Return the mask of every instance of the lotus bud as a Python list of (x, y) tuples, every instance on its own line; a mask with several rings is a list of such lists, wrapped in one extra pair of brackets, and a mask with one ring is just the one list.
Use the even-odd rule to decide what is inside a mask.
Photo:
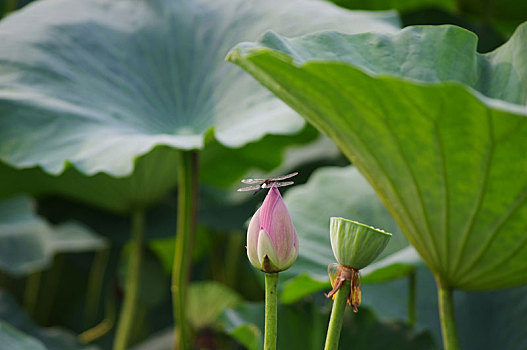
[(297, 258), (298, 252), (298, 237), (290, 215), (286, 206), (277, 187), (273, 183), (262, 205), (253, 216), (249, 224), (247, 235), (247, 255), (252, 265), (262, 271), (268, 273), (273, 273), (285, 270), (291, 266)]
[(379, 229), (374, 228), (354, 221), (336, 217), (330, 218), (330, 237), (332, 249), (338, 264), (333, 264), (329, 266), (328, 271), (333, 288), (331, 292), (326, 295), (332, 298), (340, 288), (345, 280), (351, 281), (351, 289), (348, 298), (348, 302), (353, 308), (354, 312), (358, 311), (357, 307), (361, 304), (360, 276), (359, 270), (365, 267), (375, 260), (384, 249), (392, 235)]

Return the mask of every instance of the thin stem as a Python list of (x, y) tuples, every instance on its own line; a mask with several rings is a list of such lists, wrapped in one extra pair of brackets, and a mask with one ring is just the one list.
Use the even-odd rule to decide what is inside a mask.
[(351, 281), (345, 280), (339, 290), (337, 291), (333, 305), (327, 333), (325, 345), (324, 350), (338, 350), (341, 328), (342, 328), (343, 318), (346, 306), (347, 300), (351, 290)]
[(196, 227), (197, 213), (198, 171), (198, 165), (197, 152), (193, 151), (181, 151), (179, 156), (178, 177), (178, 192), (177, 233), (175, 245), (175, 251), (172, 275), (172, 284), (173, 314), (177, 326), (175, 334), (174, 349), (182, 350), (186, 350), (190, 348), (189, 330), (187, 326), (185, 309), (186, 301), (186, 295), (192, 257), (192, 253)]
[(100, 299), (102, 292), (104, 277), (109, 257), (110, 249), (104, 248), (95, 253), (89, 276), (87, 288), (83, 322), (85, 328), (92, 326), (96, 320), (100, 304)]
[(38, 271), (29, 275), (26, 280), (25, 288), (24, 293), (24, 303), (26, 311), (33, 317), (35, 316), (35, 309), (37, 304), (39, 293), (40, 286), (41, 282), (42, 272)]
[(105, 299), (105, 317), (100, 323), (93, 327), (79, 334), (78, 338), (83, 344), (87, 344), (96, 340), (100, 338), (106, 334), (112, 329), (115, 322), (116, 314), (116, 307), (114, 298), (109, 294)]
[(414, 269), (408, 276), (409, 281), (408, 286), (408, 324), (412, 327), (414, 327), (416, 323), (416, 272)]
[(234, 289), (236, 280), (235, 276), (237, 276), (237, 270), (240, 254), (244, 250), (240, 248), (243, 247), (242, 239), (242, 235), (238, 232), (231, 232), (228, 237), (226, 254), (225, 258), (224, 275), (224, 283), (228, 286)]
[(264, 350), (276, 350), (277, 330), (277, 293), (278, 273), (265, 273), (265, 327), (264, 346)]
[(442, 333), (443, 345), (445, 350), (459, 350), (459, 345), (456, 327), (455, 316), (453, 301), (452, 288), (444, 286), (438, 279), (437, 285), (438, 287), (439, 310)]
[(67, 257), (63, 254), (57, 254), (54, 258), (52, 268), (46, 272), (43, 284), (41, 281), (41, 296), (38, 303), (38, 310), (36, 310), (34, 319), (38, 321), (42, 325), (49, 325), (49, 318), (53, 309), (57, 292), (60, 286), (63, 268)]
[(127, 278), (123, 304), (119, 319), (113, 346), (113, 350), (125, 350), (129, 344), (132, 333), (132, 326), (135, 318), (139, 295), (140, 277), (140, 272), (143, 248), (144, 230), (144, 209), (137, 209), (132, 214), (132, 248), (128, 264)]

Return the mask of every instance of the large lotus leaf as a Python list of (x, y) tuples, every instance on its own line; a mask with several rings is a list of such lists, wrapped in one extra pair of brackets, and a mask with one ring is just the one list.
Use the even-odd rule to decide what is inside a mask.
[[(176, 185), (177, 153), (169, 147), (156, 147), (151, 152), (136, 159), (133, 173), (123, 178), (118, 178), (102, 173), (87, 177), (71, 166), (58, 176), (45, 173), (40, 167), (18, 170), (0, 161), (0, 181), (3, 185), (0, 189), (0, 197), (7, 197), (21, 192), (39, 196), (50, 194), (57, 194), (80, 201), (117, 213), (129, 213), (133, 208), (149, 206), (157, 202), (172, 188)], [(285, 162), (290, 163), (290, 160), (284, 160), (282, 154), (285, 149), (298, 147), (305, 152), (296, 155), (295, 162), (306, 162), (316, 157), (321, 158), (326, 157), (319, 153), (308, 153), (320, 137), (318, 131), (308, 126), (295, 136), (267, 135), (259, 141), (250, 143), (244, 147), (235, 149), (224, 146), (215, 139), (208, 143), (206, 152), (202, 152), (200, 160), (200, 183), (226, 187), (239, 180), (241, 174), (254, 167), (268, 171)]]
[(284, 200), (289, 210), (299, 236), (299, 254), (297, 260), (293, 266), (279, 275), (289, 279), (283, 282), (284, 286), (281, 296), (284, 302), (293, 302), (303, 296), (328, 287), (329, 281), (327, 270), (329, 264), (337, 262), (331, 249), (329, 231), (329, 220), (331, 216), (339, 216), (355, 220), (370, 225), (381, 228), (393, 235), (387, 247), (375, 263), (363, 270), (363, 282), (378, 282), (400, 277), (411, 271), (420, 260), (408, 253), (400, 252), (408, 243), (397, 227), (393, 219), (371, 187), (354, 166), (342, 167), (327, 167), (317, 170), (310, 178), (306, 184), (294, 187), (285, 194)]
[[(527, 319), (527, 286), (522, 286), (509, 289), (479, 292), (467, 291), (454, 291), (454, 299), (460, 344), (461, 348), (465, 350), (489, 350), (493, 349), (522, 350), (527, 349), (527, 341), (525, 334)], [(378, 284), (368, 284), (362, 285), (363, 304), (370, 308), (382, 320), (406, 320), (408, 315), (407, 303), (408, 299), (408, 279), (400, 279)], [(416, 329), (421, 330), (429, 330), (436, 340), (437, 344), (441, 344), (441, 332), (438, 312), (436, 282), (429, 270), (425, 268), (417, 268), (416, 273)]]
[(5, 322), (0, 321), (0, 342), (6, 349), (17, 350), (46, 350), (45, 346), (38, 340), (17, 330)]
[[(368, 308), (362, 308), (359, 313), (355, 314), (349, 311), (344, 319), (340, 342), (341, 348), (364, 349), (372, 350), (377, 349), (435, 349), (432, 337), (426, 332), (417, 333), (411, 328), (399, 322), (379, 322)], [(320, 308), (317, 304), (305, 304), (285, 305), (280, 305), (278, 311), (279, 318), (278, 327), (277, 348), (284, 349), (305, 349), (313, 350), (323, 348), (326, 334), (329, 307)], [(262, 349), (263, 339), (264, 303), (246, 303), (234, 309), (227, 309), (222, 316), (225, 332), (236, 339), (250, 350)]]
[[(1, 338), (0, 348), (8, 350), (25, 349), (24, 347), (19, 348), (6, 346), (7, 344), (3, 342), (5, 336), (9, 336), (17, 338), (21, 341), (20, 337), (24, 336), (25, 341), (36, 346), (27, 349), (33, 349), (38, 350), (42, 349), (49, 350), (94, 350), (98, 348), (91, 346), (84, 346), (80, 344), (75, 335), (68, 331), (57, 328), (41, 328), (36, 325), (22, 309), (18, 306), (13, 298), (7, 293), (0, 290), (0, 320), (2, 327), (0, 327), (0, 340)], [(10, 329), (3, 328), (6, 323)]]
[(527, 24), (523, 24), (515, 33), (509, 42), (495, 51), (484, 55), (476, 53), (476, 35), (454, 26), (434, 26), (409, 27), (396, 34), (370, 34), (348, 35), (331, 32), (290, 40), (269, 32), (258, 44), (243, 44), (231, 52), (230, 57), (298, 111), (308, 120), (331, 137), (370, 182), (396, 220), (399, 226), (435, 274), (450, 286), (469, 289), (486, 289), (517, 285), (527, 282), (527, 202), (527, 108)]
[(98, 250), (108, 246), (106, 241), (81, 224), (73, 222), (67, 222), (53, 227), (33, 212), (31, 198), (20, 196), (5, 200), (0, 202), (0, 269), (16, 276), (22, 276), (49, 267), (55, 254), (61, 253)]
[[(116, 178), (103, 173), (99, 173), (91, 177), (87, 177), (73, 167), (67, 167), (61, 175), (57, 176), (45, 173), (40, 167), (36, 167), (20, 170), (0, 162), (0, 181), (3, 185), (0, 189), (0, 197), (7, 197), (21, 192), (39, 196), (50, 194), (58, 194), (96, 206), (116, 213), (126, 213), (136, 207), (145, 207), (154, 203), (176, 184), (176, 172), (177, 166), (176, 153), (168, 147), (157, 147), (147, 155), (137, 158), (135, 164), (134, 172), (123, 178)], [(157, 181), (148, 181), (154, 177)]]
[[(527, 340), (525, 335), (527, 320), (527, 285), (504, 290), (479, 292), (459, 292), (455, 297), (459, 303), (456, 307), (456, 317), (459, 322), (460, 333), (465, 335), (460, 340), (460, 345), (468, 349), (493, 349), (500, 348), (514, 350), (522, 350), (527, 348)], [(489, 307), (488, 313), (484, 310)]]
[[(159, 202), (176, 183), (177, 153), (167, 147), (156, 147), (152, 152), (136, 159), (133, 173), (123, 178), (115, 178), (102, 172), (90, 177), (85, 176), (73, 167), (69, 167), (59, 176), (47, 174), (39, 167), (19, 170), (0, 162), (0, 198), (9, 197), (18, 193), (28, 193), (39, 197), (50, 194), (57, 194), (120, 214), (125, 214), (138, 207), (147, 207)], [(316, 131), (313, 127), (307, 125), (300, 133), (293, 136), (267, 135), (261, 140), (236, 149), (225, 147), (215, 140), (207, 144), (207, 151), (201, 153), (200, 164), (200, 184), (216, 187), (227, 187), (231, 192), (233, 182), (239, 181), (240, 175), (255, 167), (268, 172), (278, 166), (293, 167), (297, 165), (323, 159), (326, 160), (336, 158), (339, 152), (331, 141)], [(200, 191), (205, 203), (210, 201), (210, 191)], [(223, 202), (222, 209), (228, 210)], [(156, 181), (148, 181), (155, 177)], [(231, 226), (237, 225), (233, 221)], [(274, 173), (280, 173), (279, 169)]]
[[(219, 143), (227, 147), (239, 147), (269, 134), (289, 135), (297, 133), (305, 122), (285, 105), (235, 67), (224, 63), (223, 58), (230, 47), (238, 41), (255, 37), (272, 27), (291, 36), (330, 28), (346, 32), (392, 31), (399, 26), (395, 12), (378, 13), (350, 12), (323, 1), (192, 0), (172, 1), (49, 0), (34, 3), (0, 21), (0, 160), (16, 169), (40, 167), (50, 174), (60, 174), (73, 166), (72, 177), (76, 178), (78, 174), (93, 175), (102, 172), (115, 176), (126, 176), (132, 173), (135, 160), (161, 144), (175, 151), (203, 148), (205, 135), (210, 135), (212, 130)], [(164, 169), (172, 169), (169, 155), (165, 161), (155, 161), (138, 184), (132, 179), (123, 189), (135, 193), (132, 184), (136, 184), (141, 193), (146, 193), (146, 202), (173, 185), (175, 170), (165, 177)], [(98, 194), (83, 190), (84, 182), (68, 181), (75, 189), (59, 189), (71, 196), (105, 197), (96, 184), (85, 187), (97, 187)], [(264, 142), (253, 161), (256, 168), (259, 161), (268, 164), (265, 151), (270, 146)], [(125, 211), (128, 203), (119, 199), (105, 206), (118, 211)], [(130, 197), (141, 205), (141, 196), (125, 194), (125, 201)], [(88, 198), (88, 202), (101, 204), (102, 198)], [(98, 180), (106, 182), (100, 174)]]

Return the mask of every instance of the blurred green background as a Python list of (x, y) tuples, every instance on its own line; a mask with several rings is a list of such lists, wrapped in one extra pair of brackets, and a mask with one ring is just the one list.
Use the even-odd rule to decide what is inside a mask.
[[(322, 349), (331, 304), (322, 294), (330, 288), (324, 268), (331, 260), (328, 233), (329, 216), (345, 216), (388, 230), (394, 234), (392, 241), (377, 263), (363, 273), (363, 303), (358, 314), (347, 313), (340, 348), (367, 349), (440, 349), (441, 343), (435, 283), (432, 275), (401, 233), (371, 187), (329, 139), (307, 124), (286, 131), (269, 132), (237, 147), (218, 141), (219, 127), (204, 136), (204, 148), (200, 155), (200, 177), (198, 227), (193, 251), (187, 309), (195, 349), (260, 349), (263, 317), (263, 278), (247, 262), (245, 250), (245, 225), (265, 196), (242, 195), (234, 192), (241, 178), (277, 175), (296, 170), (295, 186), (281, 191), (301, 238), (299, 259), (292, 269), (281, 275), (278, 349)], [(146, 224), (138, 308), (131, 339), (134, 349), (171, 349), (173, 325), (170, 286), (176, 227), (177, 183), (173, 176), (175, 160), (170, 147), (157, 146), (149, 153), (135, 154), (133, 173), (119, 178), (91, 169), (90, 177), (67, 163), (63, 174), (45, 174), (36, 162), (27, 167), (0, 161), (0, 344), (13, 344), (22, 349), (111, 349), (119, 312), (125, 291), (126, 269), (130, 253), (130, 208), (138, 203), (146, 208)], [(336, 0), (337, 5), (352, 10), (382, 11), (395, 10), (385, 22), (400, 21), (402, 26), (430, 24), (453, 24), (478, 34), (478, 52), (489, 52), (507, 41), (516, 27), (527, 19), (527, 1), (430, 0), (356, 1)], [(527, 349), (527, 286), (478, 292), (456, 291), (454, 295), (461, 349)], [(32, 5), (29, 1), (0, 0), (0, 15), (3, 21)], [(15, 112), (16, 107), (1, 105), (0, 116)], [(156, 178), (150, 172), (153, 164), (163, 164)], [(252, 121), (252, 128), (258, 128), (257, 122)], [(26, 28), (20, 25), (21, 36)]]

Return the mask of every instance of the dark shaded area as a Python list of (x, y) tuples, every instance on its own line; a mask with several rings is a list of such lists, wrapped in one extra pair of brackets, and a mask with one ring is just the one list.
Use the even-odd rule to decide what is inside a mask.
[(369, 1), (347, 0), (333, 0), (331, 1), (342, 7), (355, 10), (367, 10), (380, 11), (396, 9), (400, 14), (403, 26), (418, 25), (435, 25), (450, 24), (460, 26), (477, 34), (479, 38), (478, 51), (482, 53), (491, 51), (505, 42), (513, 32), (516, 27), (527, 20), (527, 1), (507, 0), (503, 1), (487, 0), (455, 0), (449, 1), (425, 0), (421, 1), (409, 0), (377, 0)]
[(426, 9), (421, 9), (404, 13), (401, 16), (403, 26), (420, 25), (435, 25), (452, 24), (469, 30), (475, 33), (479, 37), (477, 51), (482, 53), (491, 51), (506, 42), (506, 38), (495, 29), (491, 24), (476, 20), (472, 21), (463, 16), (448, 12), (441, 9), (428, 8)]

